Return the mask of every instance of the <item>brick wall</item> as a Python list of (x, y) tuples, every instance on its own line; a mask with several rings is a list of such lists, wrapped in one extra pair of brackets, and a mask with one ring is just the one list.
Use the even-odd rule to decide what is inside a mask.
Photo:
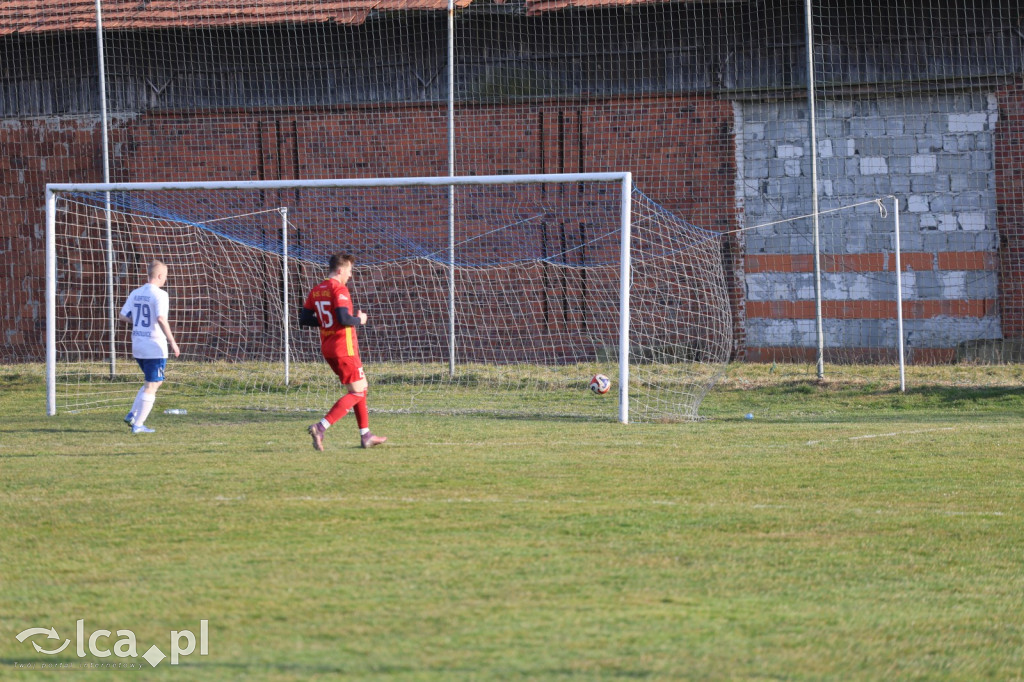
[[(912, 359), (948, 359), (956, 342), (981, 338), (1024, 338), (1024, 82), (989, 93), (831, 102), (820, 109), (822, 210), (892, 193), (902, 198), (904, 312)], [(740, 222), (754, 225), (810, 211), (806, 125), (793, 104), (730, 104), (703, 99), (655, 97), (593, 104), (557, 103), (466, 107), (459, 111), (457, 172), (470, 174), (633, 170), (638, 187), (680, 217), (715, 230), (730, 230)], [(428, 105), (381, 110), (358, 108), (316, 113), (297, 111), (158, 114), (113, 119), (112, 134), (114, 180), (207, 179), (270, 179), (341, 176), (436, 175), (447, 172), (444, 110)], [(0, 315), (5, 321), (0, 360), (43, 358), (43, 187), (46, 182), (100, 180), (99, 120), (87, 118), (5, 120), (0, 127), (0, 224)], [(808, 221), (756, 229), (727, 242), (735, 336), (749, 359), (803, 359), (813, 355), (814, 331)], [(822, 217), (824, 252), (841, 254), (823, 261), (827, 347), (865, 357), (890, 358), (895, 346), (894, 295), (895, 271), (891, 253), (891, 218), (866, 205), (844, 215)], [(268, 206), (290, 202), (268, 196)]]
[[(478, 106), (459, 109), (458, 120), (457, 174), (587, 172), (633, 170), (636, 186), (673, 213), (708, 229), (733, 229), (738, 223), (733, 180), (736, 174), (735, 138), (732, 105), (714, 100), (656, 97), (584, 105), (553, 102), (512, 107)], [(447, 174), (445, 111), (427, 104), (378, 110), (362, 107), (325, 113), (232, 111), (167, 113), (115, 119), (111, 129), (113, 181), (319, 178)], [(2, 128), (1, 148), (25, 151), (3, 159), (5, 173), (13, 173), (0, 209), (0, 229), (6, 253), (23, 255), (8, 260), (2, 316), (10, 322), (1, 354), (7, 360), (43, 357), (43, 185), (48, 181), (99, 181), (99, 129), (96, 121), (85, 119), (40, 119)], [(733, 278), (735, 334), (742, 334), (738, 280)], [(291, 203), (296, 198), (266, 197), (267, 207)]]
[[(598, 104), (556, 103), (461, 107), (457, 114), (456, 174), (488, 174), (633, 171), (635, 184), (650, 197), (684, 219), (708, 229), (734, 229), (738, 221), (733, 186), (736, 168), (732, 106), (727, 102), (697, 98), (641, 98)], [(447, 139), (445, 111), (433, 106), (386, 109), (358, 108), (332, 114), (187, 113), (144, 116), (127, 122), (111, 135), (119, 150), (112, 162), (117, 168), (116, 179), (273, 179), (343, 177), (374, 177), (447, 174)]]
[(100, 156), (100, 126), (98, 118), (52, 119), (0, 121), (0, 205), (0, 319), (4, 322), (0, 345), (0, 362), (42, 358), (45, 329), (44, 268), (45, 229), (44, 191), (46, 182), (94, 182), (102, 179)]
[(1024, 80), (1018, 82), (997, 92), (999, 104), (999, 120), (995, 134), (995, 174), (998, 202), (1000, 297), (1000, 311), (1005, 338), (1024, 339)]

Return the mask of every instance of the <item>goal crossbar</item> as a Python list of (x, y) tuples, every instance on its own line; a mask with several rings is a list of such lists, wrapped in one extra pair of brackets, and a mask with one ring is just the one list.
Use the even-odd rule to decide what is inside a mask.
[(74, 191), (83, 192), (229, 190), (329, 189), (336, 188), (473, 185), (536, 184), (587, 182), (622, 182), (623, 186), (632, 189), (632, 172), (597, 172), (590, 173), (519, 174), (468, 176), (426, 176), (391, 178), (365, 178), (245, 181), (184, 181), (100, 183), (47, 183), (46, 194)]

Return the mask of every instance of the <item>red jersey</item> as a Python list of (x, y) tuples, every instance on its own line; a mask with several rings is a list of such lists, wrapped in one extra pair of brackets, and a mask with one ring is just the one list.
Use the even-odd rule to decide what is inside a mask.
[(357, 335), (354, 327), (342, 325), (336, 318), (335, 308), (345, 309), (352, 317), (355, 313), (348, 288), (334, 279), (327, 279), (314, 287), (307, 297), (303, 308), (313, 311), (320, 323), (321, 347), (324, 358), (358, 357)]

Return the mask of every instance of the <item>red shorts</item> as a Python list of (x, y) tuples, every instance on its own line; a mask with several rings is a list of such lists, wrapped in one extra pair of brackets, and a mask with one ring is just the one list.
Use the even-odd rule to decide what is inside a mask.
[(365, 378), (364, 371), (360, 360), (358, 356), (350, 356), (346, 357), (325, 357), (326, 361), (339, 378), (342, 384), (352, 384)]

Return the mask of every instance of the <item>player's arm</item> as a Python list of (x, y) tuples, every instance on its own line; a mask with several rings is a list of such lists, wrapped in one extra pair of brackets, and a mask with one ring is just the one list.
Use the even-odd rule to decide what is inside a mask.
[(366, 324), (367, 315), (360, 310), (356, 315), (351, 314), (345, 306), (336, 306), (333, 311), (334, 315), (333, 320), (327, 309), (329, 302), (320, 300), (316, 304), (320, 306), (321, 314), (317, 314), (315, 309), (308, 300), (301, 310), (299, 322), (300, 326), (317, 327), (324, 326), (330, 328), (336, 320), (340, 325), (354, 327)]
[(359, 311), (357, 315), (352, 315), (345, 307), (339, 307), (335, 309), (335, 315), (340, 324), (344, 326), (355, 327), (365, 325), (366, 321), (366, 314), (361, 311)]
[(129, 300), (122, 308), (119, 313), (119, 317), (121, 321), (133, 324), (133, 319), (131, 315), (131, 309), (130, 305), (131, 301)]
[(165, 292), (160, 292), (157, 302), (156, 319), (157, 324), (167, 339), (169, 346), (175, 357), (180, 355), (179, 349), (167, 319), (169, 312), (169, 298)]
[(316, 316), (315, 311), (311, 308), (302, 307), (299, 322), (300, 326), (307, 327), (319, 327), (320, 325), (319, 321)]
[(180, 351), (169, 325), (166, 319), (162, 316), (158, 316), (156, 320), (159, 326), (165, 335), (172, 351), (175, 357), (179, 357)]

